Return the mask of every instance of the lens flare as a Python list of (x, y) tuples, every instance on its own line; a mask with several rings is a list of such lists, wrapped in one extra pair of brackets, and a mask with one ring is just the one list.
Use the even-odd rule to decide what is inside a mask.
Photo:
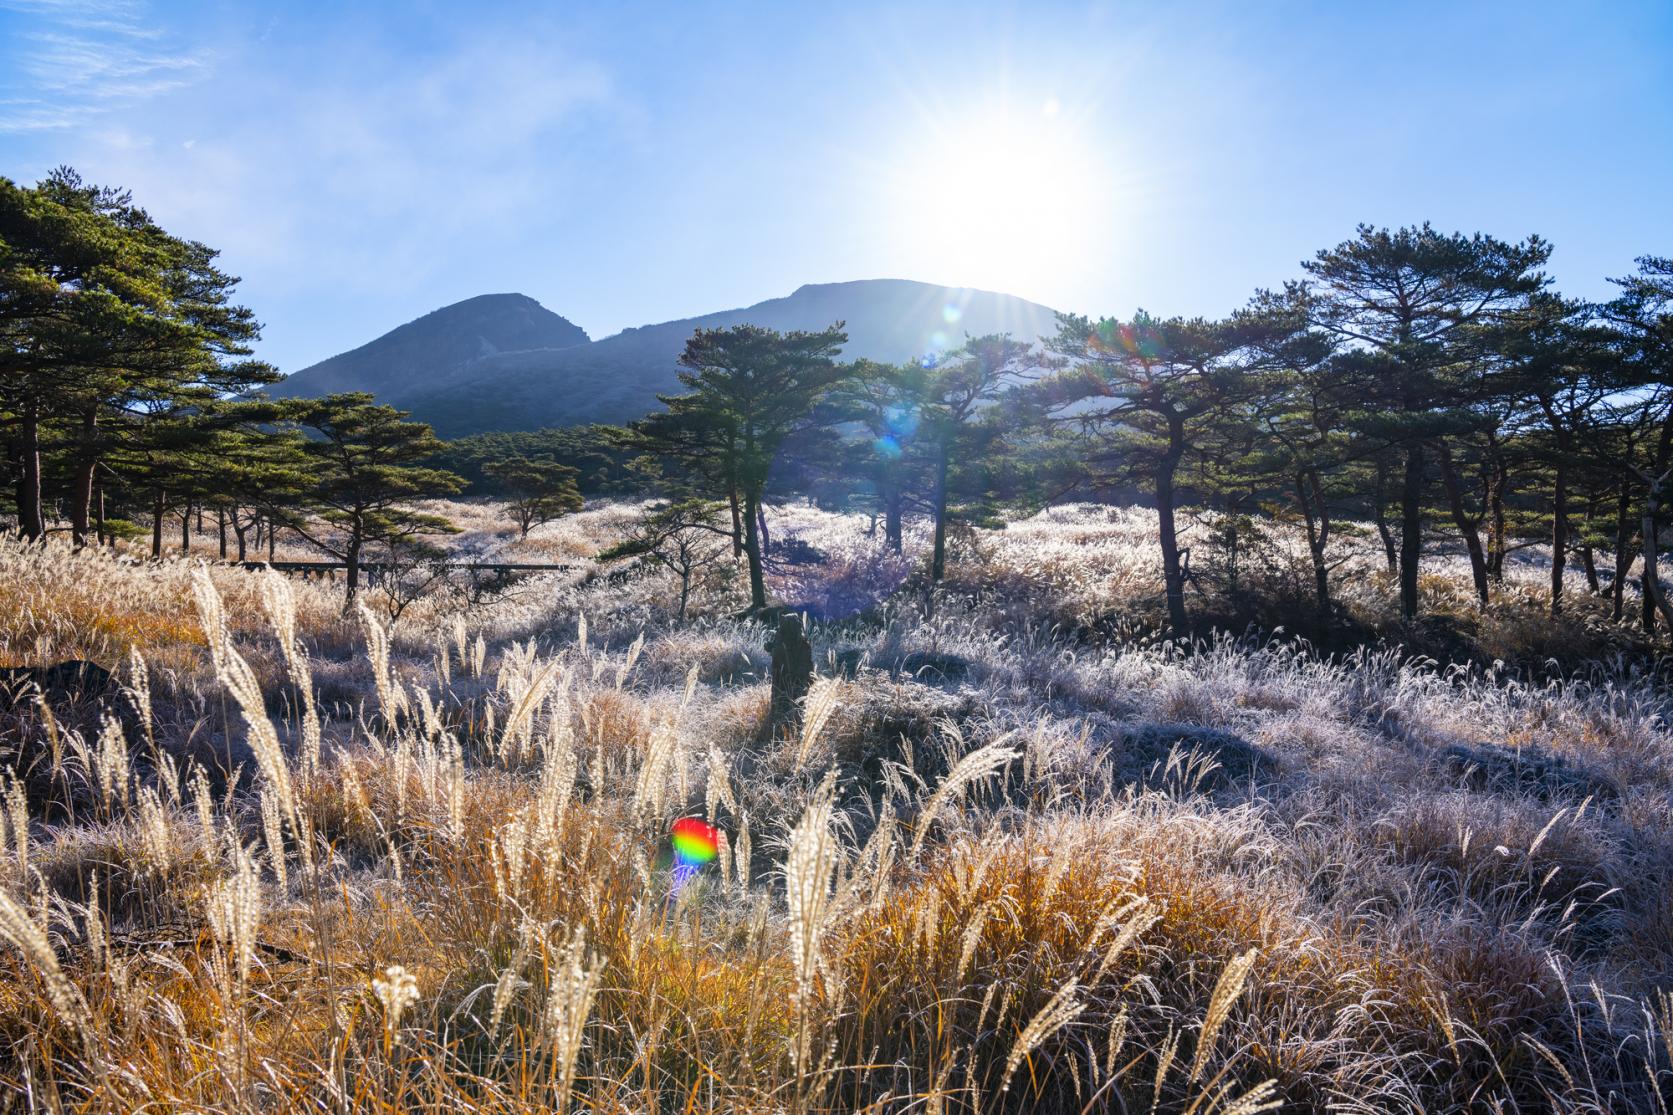
[(719, 830), (696, 817), (678, 819), (673, 826), (671, 836), (677, 865), (682, 868), (697, 867), (712, 862), (718, 854)]
[(1122, 323), (1109, 319), (1103, 319), (1094, 326), (1094, 334), (1089, 338), (1090, 346), (1095, 350), (1112, 353), (1123, 352), (1136, 355), (1146, 359), (1159, 359), (1166, 355), (1166, 345), (1156, 330), (1146, 325)]
[(910, 438), (917, 430), (919, 423), (919, 415), (916, 409), (910, 406), (892, 406), (885, 413), (885, 418), (890, 435), (894, 439)]

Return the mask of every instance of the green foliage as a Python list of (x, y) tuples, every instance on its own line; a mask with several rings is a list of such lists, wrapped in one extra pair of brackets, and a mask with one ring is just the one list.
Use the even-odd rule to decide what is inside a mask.
[(1184, 594), (1188, 571), (1177, 538), (1178, 475), (1187, 455), (1211, 449), (1241, 425), (1242, 411), (1263, 389), (1264, 379), (1251, 353), (1251, 331), (1238, 321), (1211, 322), (1204, 319), (1159, 319), (1140, 311), (1130, 322), (1065, 315), (1053, 347), (1069, 366), (1040, 383), (1035, 392), (1050, 421), (1080, 433), (1087, 482), (1096, 487), (1142, 477), (1158, 507), (1158, 530), (1163, 560), (1164, 590), (1170, 621), (1177, 632), (1187, 628)]
[(777, 452), (794, 431), (807, 424), (821, 398), (853, 373), (850, 367), (836, 363), (835, 356), (847, 338), (840, 322), (823, 331), (783, 333), (750, 325), (696, 331), (680, 357), (680, 379), (688, 394), (660, 397), (667, 409), (644, 418), (617, 435), (617, 444), (640, 453), (640, 460), (686, 494), (725, 499), (737, 510), (740, 548), (748, 559), (753, 609), (767, 606), (757, 516)]
[(919, 382), (918, 365), (894, 365), (862, 360), (854, 363), (853, 374), (834, 387), (823, 402), (825, 423), (856, 428), (857, 434), (839, 442), (837, 469), (870, 491), (846, 490), (847, 500), (870, 501), (875, 513), (883, 515), (886, 544), (897, 553), (901, 552), (903, 519), (908, 501), (927, 486), (927, 464), (916, 443), (921, 424), (916, 395)]
[(485, 472), (500, 485), (508, 498), (507, 511), (525, 540), (532, 526), (548, 522), (581, 509), (584, 502), (576, 485), (578, 469), (549, 460), (515, 457), (493, 461), (485, 467)]
[(48, 526), (42, 492), (54, 492), (68, 504), (71, 529), (78, 544), (87, 542), (93, 497), (110, 457), (135, 448), (152, 419), (207, 408), (229, 393), (243, 392), (277, 378), (271, 368), (247, 358), (260, 329), (249, 310), (230, 301), (237, 279), (215, 268), (215, 251), (163, 231), (121, 191), (89, 185), (63, 167), (31, 189), (0, 178), (0, 420), (14, 444), (17, 513), (23, 534), (39, 538)]
[(456, 474), (467, 483), (467, 494), (499, 498), (509, 495), (509, 490), (492, 472), (497, 462), (515, 458), (546, 459), (576, 470), (576, 487), (584, 497), (634, 494), (643, 481), (628, 469), (628, 455), (611, 441), (607, 427), (583, 427), (485, 433), (445, 442), (429, 463), (434, 467)]
[(603, 563), (635, 558), (662, 566), (680, 580), (680, 593), (676, 616), (677, 623), (685, 623), (694, 578), (703, 571), (720, 563), (727, 553), (730, 531), (722, 524), (720, 504), (688, 500), (659, 505), (646, 512), (625, 539), (597, 554), (596, 560)]
[(1032, 346), (1000, 334), (967, 339), (964, 345), (941, 360), (925, 363), (902, 378), (902, 395), (917, 416), (918, 427), (912, 445), (929, 459), (932, 473), (932, 514), (934, 529), (930, 575), (932, 583), (945, 577), (947, 532), (950, 519), (978, 522), (993, 519), (997, 477), (1016, 426), (1015, 415), (998, 405), (1032, 359)]
[[(411, 506), (417, 499), (463, 491), (505, 500), (520, 531), (580, 507), (581, 496), (655, 492), (714, 515), (749, 568), (752, 608), (765, 607), (765, 499), (807, 495), (828, 506), (871, 506), (898, 551), (908, 515), (927, 514), (935, 526), (930, 579), (944, 575), (948, 528), (997, 521), (1001, 507), (1044, 504), (1071, 491), (1155, 500), (1169, 620), (1183, 629), (1187, 587), (1236, 583), (1253, 514), (1263, 511), (1303, 529), (1319, 622), (1333, 620), (1331, 543), (1367, 518), (1382, 538), (1407, 622), (1419, 616), (1418, 571), (1428, 536), (1450, 531), (1470, 556), (1477, 607), (1487, 609), (1513, 549), (1537, 543), (1551, 547), (1550, 610), (1561, 609), (1569, 555), (1578, 553), (1592, 591), (1609, 593), (1619, 621), (1632, 566), (1643, 561), (1644, 629), (1673, 618), (1656, 570), (1673, 466), (1673, 259), (1646, 255), (1604, 306), (1568, 300), (1548, 291), (1546, 242), (1368, 226), (1302, 263), (1303, 276), (1224, 319), (1066, 317), (1044, 356), (1002, 334), (974, 338), (939, 362), (839, 365), (844, 327), (785, 333), (752, 325), (694, 331), (677, 363), (683, 392), (632, 425), (487, 434), (447, 443), (366, 394), (271, 402), (259, 394), (277, 373), (249, 357), (260, 328), (209, 247), (162, 230), (130, 196), (60, 169), (30, 188), (0, 178), (0, 416), (11, 508), (25, 538), (65, 528), (79, 544), (116, 539), (120, 523), (150, 518), (153, 554), (162, 554), (164, 518), (211, 510), (236, 535), (241, 558), (250, 526), (283, 524), (354, 566), (368, 544), (409, 554), (448, 524)], [(1197, 508), (1215, 521), (1223, 576), (1197, 577), (1177, 539), (1175, 514)], [(630, 334), (609, 352), (641, 351)], [(1018, 390), (1042, 366), (1053, 374)], [(500, 410), (529, 400), (494, 398)]]
[(307, 524), (296, 528), (319, 547), (348, 563), (348, 599), (351, 604), (357, 594), (359, 562), (368, 541), (394, 549), (422, 534), (455, 530), (445, 517), (416, 511), (406, 505), (416, 498), (457, 493), (463, 485), (455, 475), (426, 465), (441, 445), (426, 424), (405, 421), (404, 412), (375, 404), (368, 393), (344, 393), (317, 400), (299, 400), (289, 408), (287, 418), (310, 435), (302, 445), (312, 479), (304, 498), (324, 522), (338, 528), (343, 537), (336, 539)]
[(1477, 332), (1518, 311), (1549, 283), (1542, 271), (1552, 248), (1536, 235), (1514, 245), (1485, 235), (1441, 234), (1426, 224), (1392, 231), (1361, 224), (1357, 236), (1302, 263), (1309, 279), (1288, 285), (1286, 297), (1313, 324), (1340, 339), (1346, 347), (1338, 362), (1354, 404), (1346, 416), (1349, 428), (1403, 457), (1400, 569), (1403, 613), (1410, 619), (1418, 615), (1418, 566), (1422, 550), (1422, 500), (1427, 471), (1426, 446), (1471, 419), (1462, 410), (1480, 394), (1480, 369), (1471, 343)]

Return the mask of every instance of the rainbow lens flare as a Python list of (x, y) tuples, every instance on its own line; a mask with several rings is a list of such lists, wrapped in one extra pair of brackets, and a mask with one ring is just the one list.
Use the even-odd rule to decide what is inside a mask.
[(672, 829), (672, 841), (677, 864), (681, 867), (696, 867), (713, 861), (718, 853), (720, 831), (696, 817), (687, 817), (676, 821)]

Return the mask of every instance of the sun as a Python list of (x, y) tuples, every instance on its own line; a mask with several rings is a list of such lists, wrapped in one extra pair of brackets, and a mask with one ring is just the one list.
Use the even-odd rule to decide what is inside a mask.
[(1063, 289), (1099, 266), (1112, 202), (1109, 174), (1086, 130), (1057, 100), (1048, 98), (1025, 108), (1005, 106), (978, 111), (939, 113), (921, 122), (892, 170), (888, 201), (896, 246), (910, 258), (910, 265), (954, 283), (1017, 293)]

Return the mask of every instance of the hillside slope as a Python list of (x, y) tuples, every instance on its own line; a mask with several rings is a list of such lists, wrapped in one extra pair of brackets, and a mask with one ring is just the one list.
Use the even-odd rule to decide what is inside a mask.
[(441, 308), (395, 329), (366, 344), (296, 372), (269, 390), (279, 397), (316, 396), (345, 391), (370, 391), (383, 402), (406, 408), (415, 400), (472, 374), (474, 365), (508, 351), (557, 350), (589, 343), (586, 332), (523, 294), (481, 295)]
[[(467, 353), (445, 372), (419, 375), (397, 367), (364, 366), (365, 375), (351, 386), (330, 386), (330, 390), (368, 389), (452, 437), (493, 430), (513, 430), (631, 420), (657, 407), (656, 394), (678, 390), (676, 359), (693, 330), (749, 323), (781, 330), (815, 330), (843, 320), (850, 338), (843, 355), (900, 362), (957, 346), (965, 336), (1001, 332), (1030, 340), (1055, 333), (1055, 310), (1010, 295), (887, 279), (803, 286), (790, 295), (742, 308), (629, 329), (591, 344), (537, 345), (482, 354)], [(396, 337), (400, 329), (379, 341), (304, 371), (285, 384), (285, 394), (319, 393), (324, 378), (314, 373)]]

